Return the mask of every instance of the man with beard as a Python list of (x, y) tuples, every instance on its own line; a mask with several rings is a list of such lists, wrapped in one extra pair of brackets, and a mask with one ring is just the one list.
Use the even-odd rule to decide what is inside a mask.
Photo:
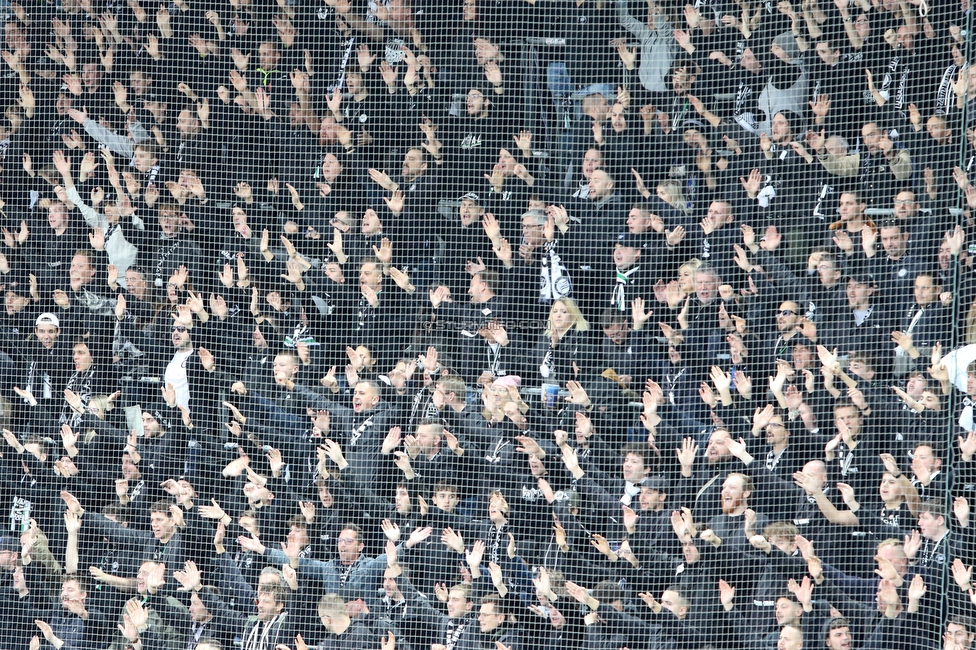
[(718, 552), (715, 557), (719, 565), (718, 574), (730, 584), (735, 584), (738, 591), (751, 601), (760, 571), (756, 570), (765, 564), (764, 555), (750, 543), (751, 539), (769, 523), (767, 517), (750, 509), (749, 500), (752, 494), (753, 484), (751, 477), (738, 472), (729, 473), (722, 484), (720, 495), (722, 513), (709, 519), (703, 538), (715, 546)]

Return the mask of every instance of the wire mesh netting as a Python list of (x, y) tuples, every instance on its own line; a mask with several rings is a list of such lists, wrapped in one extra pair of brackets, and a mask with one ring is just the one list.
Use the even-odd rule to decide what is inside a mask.
[(0, 160), (0, 429), (0, 570), (0, 649), (113, 650), (612, 650), (971, 650), (976, 639), (976, 549), (969, 507), (976, 495), (976, 185), (976, 64), (972, 0), (694, 0), (172, 0), (2, 0)]

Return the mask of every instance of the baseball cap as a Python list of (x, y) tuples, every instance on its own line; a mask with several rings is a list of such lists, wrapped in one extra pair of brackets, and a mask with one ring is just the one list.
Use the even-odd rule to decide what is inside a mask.
[(39, 315), (36, 320), (35, 324), (36, 326), (45, 325), (52, 325), (60, 329), (60, 323), (58, 317), (52, 313), (47, 312)]
[(647, 476), (638, 483), (642, 487), (658, 491), (667, 490), (667, 482), (664, 476)]
[(614, 245), (620, 245), (626, 247), (638, 249), (643, 248), (646, 242), (645, 238), (641, 235), (628, 232), (623, 232), (618, 235), (617, 239), (614, 243)]
[(468, 200), (480, 206), (481, 204), (481, 200), (478, 194), (474, 192), (468, 192), (460, 197), (458, 200), (463, 201)]
[(876, 286), (877, 283), (872, 273), (865, 272), (852, 272), (846, 276), (850, 279), (855, 281), (855, 283)]

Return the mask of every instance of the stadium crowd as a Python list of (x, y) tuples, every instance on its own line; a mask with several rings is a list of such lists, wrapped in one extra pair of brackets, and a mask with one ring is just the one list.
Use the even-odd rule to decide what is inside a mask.
[(669, 0), (166, 0), (28, 0), (5, 3), (0, 136), (0, 281), (5, 299), (0, 321), (0, 509), (7, 513), (0, 537), (0, 649), (61, 650), (484, 650), (772, 650), (972, 650), (976, 639), (976, 548), (970, 510), (976, 495), (976, 246), (976, 185), (976, 81), (971, 0), (696, 0), (693, 5)]

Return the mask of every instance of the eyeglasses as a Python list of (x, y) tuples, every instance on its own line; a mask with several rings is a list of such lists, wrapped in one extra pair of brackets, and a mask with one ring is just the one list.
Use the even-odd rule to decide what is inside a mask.
[(187, 331), (187, 329), (185, 326), (177, 325), (172, 327), (172, 331), (175, 332), (183, 333)]
[(906, 206), (914, 204), (914, 200), (895, 200), (894, 203), (895, 206)]
[(786, 317), (792, 316), (796, 314), (796, 312), (792, 310), (786, 309), (782, 310), (780, 310), (779, 315)]

